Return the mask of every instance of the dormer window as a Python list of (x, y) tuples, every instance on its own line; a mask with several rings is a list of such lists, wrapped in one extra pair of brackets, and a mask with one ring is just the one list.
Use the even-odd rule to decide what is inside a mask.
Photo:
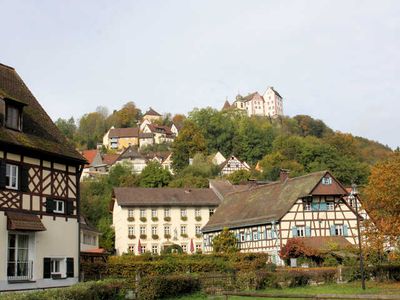
[(330, 177), (324, 177), (322, 180), (322, 184), (325, 185), (331, 185), (332, 183), (332, 178)]
[(6, 111), (5, 122), (5, 126), (11, 129), (17, 130), (21, 131), (22, 127), (22, 111), (21, 107), (18, 106), (10, 103), (6, 103)]

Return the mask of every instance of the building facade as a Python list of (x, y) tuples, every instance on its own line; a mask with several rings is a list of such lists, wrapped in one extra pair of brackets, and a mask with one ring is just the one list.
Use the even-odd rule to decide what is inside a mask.
[(290, 179), (284, 176), (279, 181), (251, 189), (228, 194), (214, 215), (202, 230), (204, 234), (204, 247), (206, 252), (212, 251), (212, 239), (225, 227), (229, 228), (235, 235), (238, 241), (238, 248), (243, 252), (265, 252), (269, 254), (272, 262), (282, 264), (278, 254), (282, 246), (286, 244), (288, 239), (298, 237), (331, 237), (342, 236), (352, 244), (356, 244), (358, 240), (357, 229), (357, 219), (355, 211), (344, 199), (348, 194), (345, 188), (328, 172), (324, 171)]
[(130, 253), (138, 254), (148, 252), (159, 254), (164, 248), (175, 244), (180, 246), (184, 252), (191, 253), (203, 251), (201, 229), (207, 222), (221, 201), (211, 189), (193, 189), (189, 190), (176, 188), (115, 188), (111, 205), (115, 235), (115, 246), (117, 254)]
[(282, 97), (273, 87), (269, 87), (266, 91), (263, 96), (263, 98), (265, 102), (265, 111), (267, 116), (275, 117), (279, 116), (283, 116), (283, 102)]
[(232, 155), (233, 156), (228, 157), (220, 166), (221, 170), (221, 175), (228, 175), (236, 171), (243, 170), (251, 171), (250, 170), (250, 166), (245, 162), (240, 161), (239, 159)]
[(2, 241), (0, 245), (0, 291), (43, 288), (71, 285), (78, 282), (79, 266), (79, 180), (85, 160), (67, 141), (51, 120), (13, 68), (0, 64), (0, 234)]

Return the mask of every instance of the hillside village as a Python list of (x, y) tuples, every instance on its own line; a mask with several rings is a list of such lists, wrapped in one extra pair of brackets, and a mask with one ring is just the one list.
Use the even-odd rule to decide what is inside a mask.
[[(79, 281), (79, 271), (83, 262), (106, 261), (108, 256), (152, 254), (159, 255), (171, 250), (188, 254), (216, 252), (219, 237), (228, 234), (234, 242), (231, 246), (243, 253), (267, 253), (267, 262), (279, 266), (297, 266), (297, 257), (282, 255), (289, 245), (299, 240), (315, 252), (333, 243), (339, 252), (360, 244), (359, 221), (371, 221), (370, 212), (364, 205), (354, 183), (366, 184), (372, 167), (378, 161), (397, 157), (391, 149), (375, 142), (334, 131), (320, 121), (307, 116), (288, 117), (283, 115), (283, 99), (275, 89), (269, 87), (263, 96), (256, 92), (244, 97), (238, 96), (232, 105), (226, 102), (221, 110), (207, 108), (194, 110), (186, 116), (163, 116), (151, 107), (142, 115), (132, 102), (109, 116), (98, 112), (87, 114), (80, 119), (79, 128), (69, 133), (65, 131), (69, 120), (58, 120), (55, 125), (12, 67), (0, 64), (1, 164), (0, 208), (3, 212), (0, 230), (8, 244), (1, 248), (0, 290), (47, 288), (71, 285)], [(87, 142), (78, 144), (76, 139), (87, 120), (93, 117), (115, 120), (108, 128), (102, 127), (102, 135), (89, 136), (99, 128), (86, 132)], [(385, 243), (385, 252), (394, 252), (397, 246), (395, 241)], [(122, 122), (117, 116), (126, 116), (126, 111), (132, 113)], [(312, 259), (304, 265), (322, 263)]]

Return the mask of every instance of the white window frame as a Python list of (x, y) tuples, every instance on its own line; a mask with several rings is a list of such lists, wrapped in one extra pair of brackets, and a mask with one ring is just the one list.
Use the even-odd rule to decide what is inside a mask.
[(195, 211), (195, 217), (200, 217), (201, 215), (201, 210), (198, 208), (196, 208)]
[(164, 208), (164, 217), (170, 217), (170, 208)]
[[(5, 188), (16, 190), (19, 188), (19, 167), (18, 165), (10, 164), (7, 163), (6, 166), (6, 177), (9, 177), (9, 184), (5, 186), (7, 187)], [(15, 183), (13, 185), (13, 179), (15, 179)]]
[(146, 209), (141, 208), (140, 211), (140, 216), (141, 218), (145, 218), (146, 216)]
[(128, 209), (128, 217), (134, 217), (134, 209)]
[(158, 217), (157, 216), (157, 209), (151, 209), (151, 214), (152, 218)]
[(181, 209), (181, 217), (187, 217), (187, 210), (185, 209)]
[(298, 226), (296, 227), (297, 231), (297, 237), (304, 237), (306, 236), (305, 227), (306, 226)]
[[(59, 200), (55, 199), (54, 201), (53, 199), (55, 208), (53, 211), (55, 213), (65, 213), (65, 201), (63, 200)], [(61, 208), (58, 206), (61, 205)]]
[(141, 245), (141, 254), (142, 254), (146, 253), (146, 245)]
[(128, 252), (130, 253), (134, 253), (135, 249), (135, 245), (131, 244), (129, 244), (128, 247)]
[[(66, 261), (65, 257), (53, 257), (51, 258), (50, 259), (50, 265), (51, 275), (59, 275), (62, 277), (66, 277)], [(56, 270), (55, 269), (58, 261), (58, 271)]]
[(310, 202), (305, 202), (304, 205), (304, 211), (312, 211), (312, 206)]
[(252, 231), (252, 239), (253, 241), (257, 241), (258, 239), (258, 232), (256, 231)]
[(153, 225), (151, 228), (152, 235), (157, 235), (157, 230), (158, 232), (157, 228), (158, 230), (157, 226)]
[(201, 234), (201, 225), (195, 225), (195, 234), (197, 235)]
[(330, 177), (326, 177), (322, 178), (322, 184), (325, 185), (331, 185), (332, 183), (332, 178)]
[(146, 235), (146, 225), (140, 225), (140, 235)]
[(327, 206), (327, 210), (329, 211), (333, 211), (335, 207), (335, 203), (332, 201), (328, 201), (330, 202), (326, 202)]
[(211, 217), (214, 213), (215, 212), (214, 208), (210, 208), (209, 211), (209, 216)]
[(335, 235), (338, 236), (344, 236), (344, 228), (343, 224), (335, 224)]
[(183, 234), (187, 234), (187, 226), (186, 225), (182, 225), (180, 226), (180, 230), (181, 236)]
[(158, 254), (158, 245), (152, 245), (152, 254)]
[(170, 235), (171, 233), (171, 229), (169, 225), (165, 225), (164, 228), (164, 234), (166, 235)]
[(187, 245), (185, 244), (181, 244), (181, 247), (183, 251), (183, 253), (187, 253)]
[(128, 236), (133, 236), (135, 233), (134, 226), (133, 225), (129, 225), (128, 228)]

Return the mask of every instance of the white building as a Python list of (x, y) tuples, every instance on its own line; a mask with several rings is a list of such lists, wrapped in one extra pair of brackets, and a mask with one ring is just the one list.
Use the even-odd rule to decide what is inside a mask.
[(240, 160), (233, 155), (229, 157), (220, 165), (221, 171), (221, 175), (228, 175), (234, 172), (241, 170), (245, 170), (250, 171), (250, 166), (245, 162)]
[(181, 246), (184, 252), (190, 253), (202, 251), (202, 241), (201, 228), (206, 224), (216, 208), (220, 204), (220, 200), (214, 192), (210, 189), (153, 188), (114, 188), (112, 203), (113, 226), (115, 230), (115, 247), (118, 255), (129, 252), (137, 254), (146, 252), (159, 253), (166, 247), (175, 244)]
[(282, 97), (273, 87), (269, 87), (266, 91), (263, 96), (264, 102), (265, 100), (265, 109), (266, 115), (273, 117), (282, 116), (283, 116), (283, 104)]
[(78, 282), (79, 266), (79, 180), (85, 160), (63, 136), (13, 68), (0, 64), (0, 211), (0, 239), (0, 291), (31, 289), (39, 289), (72, 285)]

